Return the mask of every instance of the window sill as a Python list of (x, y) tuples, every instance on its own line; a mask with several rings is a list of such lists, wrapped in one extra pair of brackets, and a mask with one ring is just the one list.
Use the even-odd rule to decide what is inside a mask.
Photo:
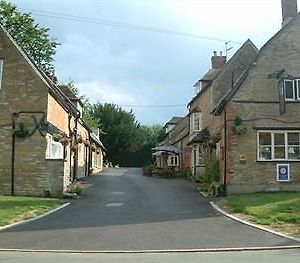
[(281, 163), (288, 162), (300, 162), (300, 158), (299, 160), (256, 160), (256, 162), (260, 162), (265, 163), (272, 162), (276, 163), (281, 162)]

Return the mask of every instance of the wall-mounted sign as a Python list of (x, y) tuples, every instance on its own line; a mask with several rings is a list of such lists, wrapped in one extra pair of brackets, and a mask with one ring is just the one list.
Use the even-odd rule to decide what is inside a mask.
[(240, 155), (240, 161), (246, 161), (246, 156), (247, 155), (244, 154)]
[(286, 182), (290, 181), (290, 165), (288, 164), (277, 164), (277, 181), (280, 182)]

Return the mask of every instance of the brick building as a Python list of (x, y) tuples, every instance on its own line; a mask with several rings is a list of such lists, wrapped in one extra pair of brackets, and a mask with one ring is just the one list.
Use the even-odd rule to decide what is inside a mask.
[(215, 156), (222, 158), (224, 154), (224, 149), (221, 145), (222, 120), (220, 116), (211, 114), (214, 107), (215, 103), (219, 101), (232, 86), (237, 81), (238, 81), (248, 65), (251, 64), (257, 53), (257, 49), (251, 41), (247, 40), (228, 62), (221, 52), (217, 54), (216, 50), (211, 58), (211, 69), (199, 80), (194, 85), (197, 93), (188, 104), (190, 124), (189, 135), (189, 141), (191, 160), (190, 166), (194, 175), (203, 173), (204, 169), (204, 159)]
[(223, 163), (222, 173), (229, 193), (239, 193), (263, 191), (300, 191), (300, 103), (300, 63), (299, 59), (300, 49), (300, 16), (297, 12), (297, 1), (282, 1), (283, 15), (283, 28), (268, 41), (260, 50), (255, 59), (234, 85), (216, 105), (213, 112), (222, 119), (222, 141), (227, 153)]
[[(81, 118), (81, 112), (74, 101), (64, 94), (56, 82), (38, 69), (2, 26), (0, 26), (0, 150), (0, 194), (34, 195), (39, 196), (47, 195), (56, 196), (61, 195), (68, 185), (83, 174), (87, 175), (91, 165), (91, 150), (90, 143), (96, 140), (90, 139), (90, 131)], [(88, 154), (82, 154), (79, 160), (78, 147), (86, 147)], [(97, 141), (93, 143), (94, 150), (99, 152), (103, 150)], [(59, 134), (60, 142), (56, 142)], [(89, 141), (83, 146), (83, 141)], [(83, 139), (79, 145), (79, 138)]]
[(183, 117), (172, 117), (172, 119), (165, 124), (165, 136), (164, 140), (160, 143), (158, 147), (154, 148), (154, 153), (156, 164), (158, 168), (166, 168), (171, 167), (177, 170), (181, 170), (189, 168), (190, 160), (190, 154), (189, 147), (187, 144), (189, 140), (189, 116)]

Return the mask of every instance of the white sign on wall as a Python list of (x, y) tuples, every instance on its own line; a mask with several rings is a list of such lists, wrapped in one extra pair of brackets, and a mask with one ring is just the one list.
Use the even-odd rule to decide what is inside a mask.
[(290, 164), (277, 164), (277, 181), (280, 182), (286, 182), (290, 181)]

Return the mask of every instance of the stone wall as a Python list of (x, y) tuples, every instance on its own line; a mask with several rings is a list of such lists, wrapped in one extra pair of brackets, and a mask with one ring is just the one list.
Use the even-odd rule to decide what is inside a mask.
[(47, 116), (48, 92), (47, 84), (39, 77), (39, 73), (25, 58), (3, 31), (0, 28), (0, 57), (4, 60), (3, 65), (2, 88), (0, 91), (0, 187), (0, 194), (11, 194), (12, 162), (12, 114), (18, 112), (27, 112), (25, 113), (20, 113), (15, 119), (17, 125), (23, 123), (30, 133), (34, 133), (25, 138), (16, 138), (15, 143), (15, 166), (14, 189), (16, 195), (27, 195), (42, 196), (52, 191), (56, 194), (60, 186), (61, 179), (57, 179), (62, 175), (60, 167), (57, 162), (49, 164), (45, 157), (47, 142), (46, 138), (41, 135), (37, 129), (34, 134), (35, 123), (33, 117), (38, 121), (44, 116)]
[[(258, 161), (257, 154), (257, 130), (287, 130), (292, 129), (300, 130), (300, 102), (286, 103), (286, 113), (280, 114), (279, 110), (278, 87), (278, 80), (267, 78), (271, 73), (285, 69), (287, 73), (300, 78), (300, 61), (298, 58), (300, 51), (300, 18), (299, 16), (285, 27), (283, 31), (276, 35), (262, 50), (256, 61), (250, 70), (247, 77), (231, 101), (226, 107), (228, 120), (227, 124), (229, 133), (227, 138), (228, 148), (227, 176), (228, 182), (228, 189), (230, 193), (238, 193), (264, 191), (282, 190), (287, 191), (300, 190), (300, 161)], [(276, 175), (276, 165), (279, 163), (289, 163), (291, 168), (291, 182), (277, 182)], [(236, 115), (243, 119), (243, 123), (247, 128), (247, 133), (244, 135), (237, 135), (232, 132), (233, 121)], [(240, 155), (246, 156), (246, 161), (240, 161)]]

